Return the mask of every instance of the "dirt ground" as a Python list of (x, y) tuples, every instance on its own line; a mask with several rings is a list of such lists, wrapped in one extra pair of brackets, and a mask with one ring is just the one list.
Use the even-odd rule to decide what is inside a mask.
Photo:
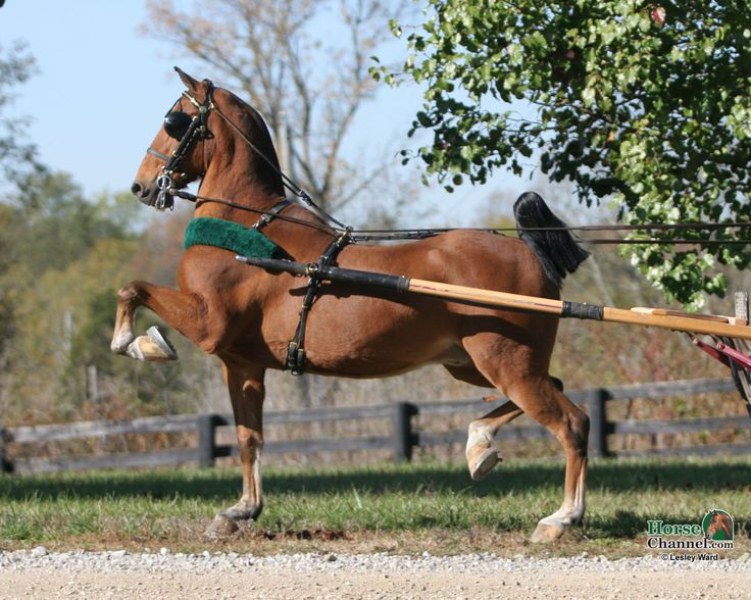
[(242, 572), (216, 574), (188, 572), (172, 573), (127, 571), (111, 572), (46, 572), (38, 568), (0, 571), (0, 599), (27, 598), (120, 598), (179, 599), (241, 598), (294, 600), (311, 599), (460, 599), (512, 598), (565, 600), (582, 599), (656, 599), (721, 598), (728, 600), (748, 598), (751, 578), (748, 571), (691, 571), (671, 569), (639, 568), (616, 571), (599, 572), (590, 568), (573, 568), (565, 572), (555, 568), (548, 570), (542, 565), (539, 569), (517, 573), (502, 571), (493, 577), (438, 569), (391, 572), (349, 572), (302, 571), (259, 565)]

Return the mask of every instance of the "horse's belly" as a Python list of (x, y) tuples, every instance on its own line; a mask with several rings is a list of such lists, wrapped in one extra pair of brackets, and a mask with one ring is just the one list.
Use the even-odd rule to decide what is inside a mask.
[(431, 336), (397, 336), (390, 339), (372, 340), (368, 343), (361, 343), (361, 340), (342, 339), (340, 344), (317, 344), (313, 341), (306, 345), (306, 356), (310, 371), (354, 377), (379, 377), (404, 373), (426, 364), (440, 364), (463, 367), (472, 364), (469, 356), (455, 341), (447, 339), (437, 339)]

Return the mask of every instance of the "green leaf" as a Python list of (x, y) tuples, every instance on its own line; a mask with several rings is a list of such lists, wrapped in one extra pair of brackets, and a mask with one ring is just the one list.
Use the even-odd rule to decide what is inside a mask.
[[(751, 106), (750, 3), (712, 3), (667, 6), (665, 24), (655, 23), (647, 5), (631, 0), (571, 0), (540, 3), (536, 0), (518, 0), (501, 8), (484, 0), (427, 0), (425, 33), (408, 37), (410, 57), (403, 74), (423, 86), (426, 105), (416, 116), (411, 135), (425, 129), (443, 141), (419, 153), (428, 171), (441, 181), (450, 176), (452, 184), (483, 181), (492, 170), (504, 166), (521, 175), (536, 168), (555, 181), (572, 180), (580, 201), (588, 205), (603, 198), (634, 224), (748, 219), (747, 210), (751, 203)], [(704, 295), (723, 293), (724, 279), (714, 272), (718, 264), (751, 265), (751, 252), (737, 244), (707, 246), (699, 252), (681, 253), (668, 244), (645, 247), (633, 246), (625, 252), (667, 297), (696, 306)], [(509, 102), (518, 101), (511, 119), (504, 117)], [(666, 242), (678, 235), (667, 231)]]

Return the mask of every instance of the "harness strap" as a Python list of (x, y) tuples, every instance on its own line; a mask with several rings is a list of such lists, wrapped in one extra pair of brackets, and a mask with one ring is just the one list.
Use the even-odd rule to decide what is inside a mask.
[(269, 210), (263, 213), (256, 223), (252, 227), (253, 230), (259, 231), (265, 227), (285, 209), (289, 206), (292, 202), (286, 198), (283, 198)]
[(304, 374), (305, 360), (305, 339), (307, 319), (310, 311), (318, 295), (322, 279), (319, 274), (320, 268), (331, 265), (335, 261), (341, 250), (353, 241), (351, 237), (351, 231), (348, 227), (343, 233), (332, 242), (314, 265), (316, 267), (308, 270), (309, 277), (307, 290), (300, 311), (300, 319), (294, 337), (289, 343), (287, 356), (286, 367), (294, 375), (298, 376)]

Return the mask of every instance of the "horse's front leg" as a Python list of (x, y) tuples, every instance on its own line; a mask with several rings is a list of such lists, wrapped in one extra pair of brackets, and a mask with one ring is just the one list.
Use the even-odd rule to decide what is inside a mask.
[(118, 291), (116, 319), (111, 346), (113, 352), (130, 356), (139, 360), (173, 360), (177, 358), (175, 351), (155, 326), (151, 328), (144, 335), (137, 337), (134, 332), (134, 322), (136, 310), (141, 306), (149, 308), (164, 321), (200, 346), (205, 346), (208, 337), (205, 324), (205, 304), (199, 297), (174, 289), (138, 281), (133, 281)]
[(264, 369), (245, 366), (230, 366), (225, 363), (225, 375), (233, 409), (242, 473), (242, 494), (238, 502), (229, 508), (219, 513), (207, 533), (210, 537), (234, 532), (238, 527), (238, 523), (257, 519), (263, 508), (261, 465), (261, 458), (263, 446), (263, 403), (265, 392), (264, 381)]

